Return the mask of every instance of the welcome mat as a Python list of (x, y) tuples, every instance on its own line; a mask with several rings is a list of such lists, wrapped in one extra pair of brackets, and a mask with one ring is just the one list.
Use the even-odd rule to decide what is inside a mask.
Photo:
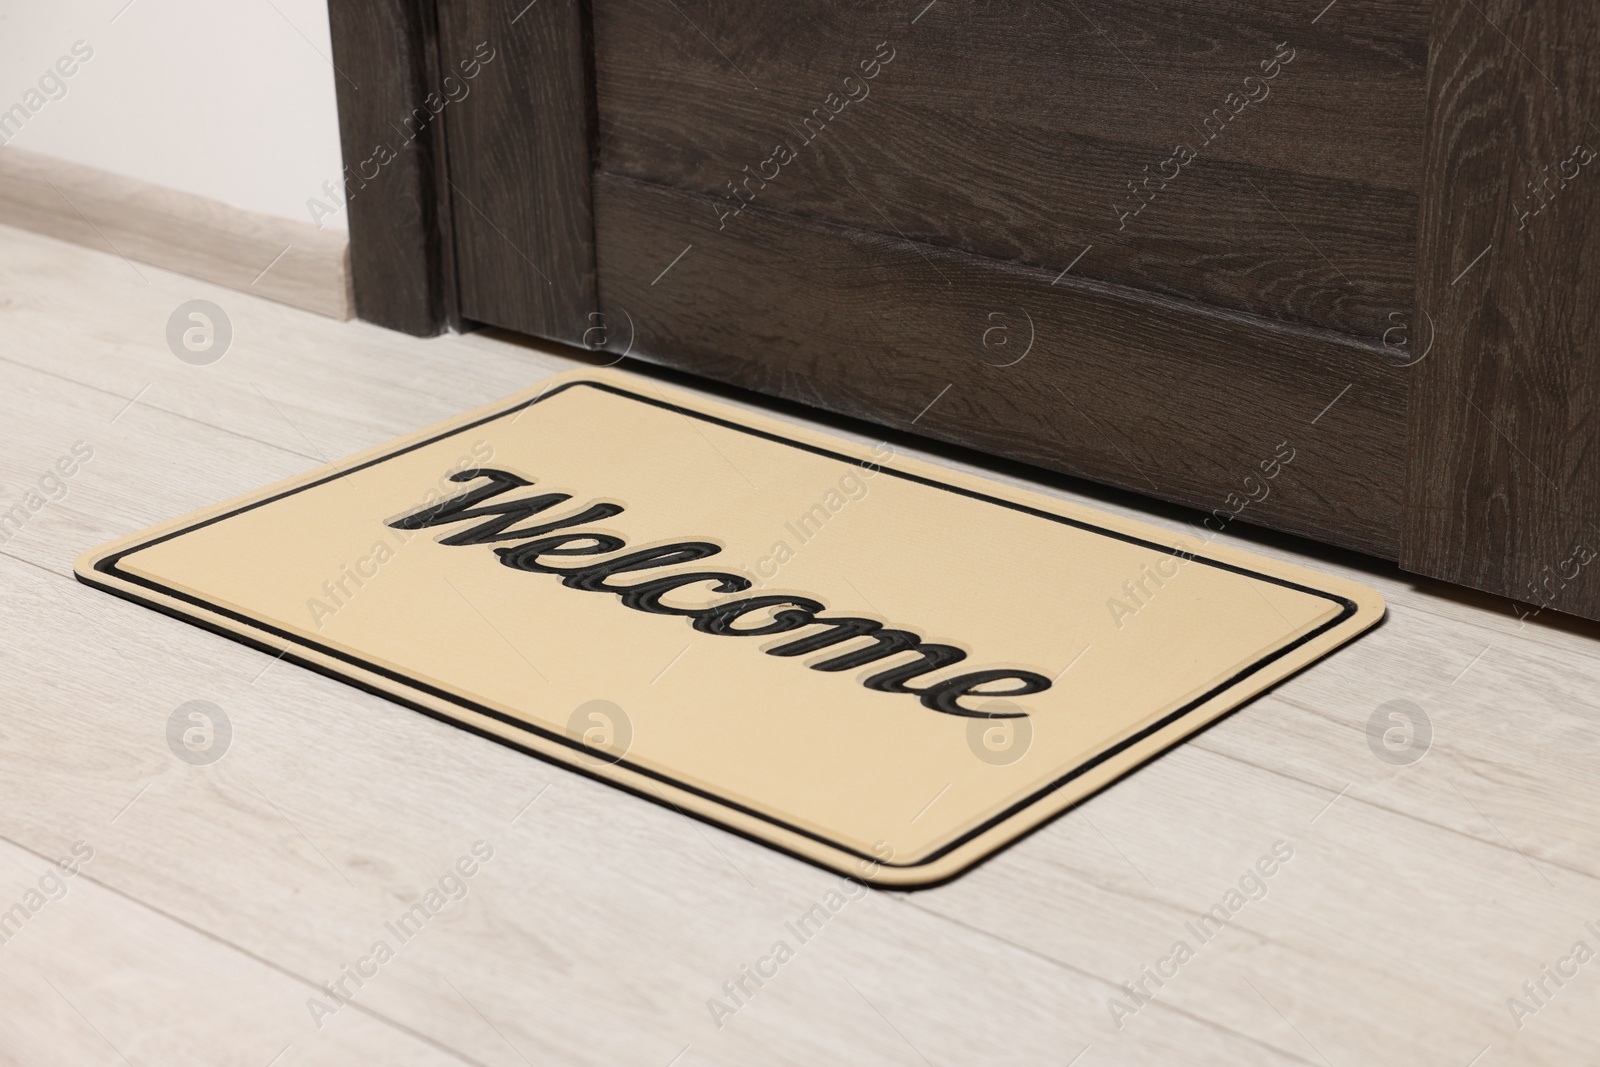
[(104, 546), (76, 562), (80, 579), (858, 878), (886, 885), (921, 886), (950, 877), (1374, 624), (1385, 610), (1366, 587), (1228, 548), (779, 422), (617, 372), (586, 370), (294, 479)]

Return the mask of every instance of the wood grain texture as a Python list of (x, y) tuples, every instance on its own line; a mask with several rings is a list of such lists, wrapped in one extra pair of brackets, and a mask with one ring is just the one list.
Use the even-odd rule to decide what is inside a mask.
[(526, 0), (457, 0), (440, 6), (440, 67), (460, 78), (459, 64), (492, 53), (476, 77), (463, 83), (471, 92), (450, 104), (447, 116), (451, 190), (463, 314), (467, 318), (547, 338), (577, 343), (593, 323), (588, 316), (596, 310), (591, 187), (592, 110), (585, 5), (576, 0), (545, 0), (530, 7)]
[[(751, 9), (725, 0), (603, 0), (594, 5), (601, 170), (713, 196), (696, 221), (707, 233), (744, 221), (721, 218), (743, 202), (1059, 272), (1076, 260), (1075, 274), (1368, 337), (1379, 338), (1411, 306), (1428, 24), (1426, 0), (1346, 0), (1320, 16), (1303, 4), (1138, 0), (988, 4), (974, 0), (846, 5), (816, 0)], [(1263, 85), (1252, 80), (1284, 41), (1294, 57)], [(881, 41), (894, 57), (865, 82), (858, 64), (873, 61)], [(1267, 96), (1232, 116), (1224, 100), (1248, 92)], [(1199, 153), (1189, 166), (1165, 165), (1181, 142)], [(767, 163), (780, 143), (797, 157), (780, 168)], [(1117, 207), (1130, 211), (1153, 196), (1140, 214), (1119, 223)]]
[[(705, 1005), (837, 882), (804, 864), (72, 582), (68, 563), (82, 547), (394, 436), (578, 364), (567, 354), (482, 333), (422, 340), (215, 290), (252, 347), (204, 369), (175, 361), (154, 326), (196, 283), (158, 270), (147, 287), (112, 255), (10, 230), (0, 244), (0, 485), (13, 501), (78, 437), (97, 453), (0, 553), (0, 658), (8, 674), (0, 711), (0, 833), (27, 852), (0, 854), (0, 908), (40, 873), (35, 864), (81, 837), (97, 848), (88, 876), (0, 950), (0, 985), (16, 1009), (0, 1021), (0, 1062), (123, 1062), (90, 1028), (97, 1025), (137, 1063), (269, 1063), (348, 1063), (755, 1064), (1121, 1064), (1509, 1063), (1563, 1067), (1594, 1058), (1597, 984), (1588, 964), (1519, 1028), (1505, 1004), (1599, 919), (1600, 799), (1589, 786), (1600, 749), (1600, 628), (1517, 619), (1507, 604), (1304, 543), (1249, 543), (1250, 548), (1375, 585), (1392, 608), (1385, 625), (952, 884), (913, 896), (874, 893), (846, 907), (719, 1029)], [(493, 842), (497, 856), (445, 912), (319, 1031), (303, 1005), (478, 837)], [(1120, 1029), (1107, 1008), (1280, 838), (1295, 858)], [(232, 748), (209, 768), (179, 763), (165, 745), (167, 716), (194, 697), (219, 702), (235, 724)], [(1394, 698), (1417, 701), (1436, 726), (1432, 751), (1410, 767), (1380, 762), (1370, 749), (1369, 717)], [(1185, 531), (1182, 521), (976, 460), (991, 476)], [(904, 452), (973, 471), (975, 465), (894, 435)], [(869, 428), (819, 420), (868, 443)], [(43, 982), (72, 997), (88, 1023)]]
[(1591, 618), (1600, 618), (1600, 434), (1594, 413), (1600, 400), (1600, 156), (1600, 109), (1600, 15), (1593, 6), (1442, 0), (1436, 4), (1417, 302), (1436, 330), (1430, 355), (1413, 369), (1408, 445), (1409, 475), (1402, 561), (1411, 570)]
[[(1036, 1064), (1103, 1031), (1125, 1062), (1164, 1063), (1195, 1047), (1237, 1063), (1292, 1064), (1296, 1059), (1251, 1036), (1155, 1007), (1140, 1032), (1116, 1036), (1102, 1018), (1105, 980), (878, 894), (851, 903), (758, 1000), (719, 1029), (705, 1003), (840, 881), (836, 877), (396, 706), (79, 586), (59, 567), (78, 544), (318, 462), (285, 447), (301, 429), (323, 445), (397, 433), (420, 405), (485, 399), (574, 362), (570, 357), (476, 337), (419, 342), (353, 323), (335, 335), (253, 305), (235, 315), (300, 343), (271, 343), (254, 363), (221, 361), (199, 376), (137, 330), (83, 345), (71, 372), (115, 384), (141, 376), (152, 388), (121, 415), (122, 399), (38, 367), (4, 363), (6, 419), (0, 421), (0, 485), (27, 483), (62, 436), (87, 435), (97, 450), (67, 491), (0, 550), (5, 663), (26, 670), (15, 691), (42, 694), (26, 715), (6, 714), (0, 744), (0, 830), (47, 854), (65, 834), (101, 831), (95, 876), (122, 896), (150, 903), (302, 984), (321, 985), (366, 951), (476, 838), (497, 850), (471, 888), (319, 1031), (305, 1009), (306, 992), (282, 1015), (274, 984), (260, 980), (237, 992), (240, 1011), (298, 1025), (295, 1046), (369, 1017), (420, 1036), (472, 1064), (666, 1062), (693, 1046), (683, 1063), (900, 1064), (910, 1054), (897, 1028), (939, 1061)], [(121, 263), (72, 248), (71, 271), (31, 261), (32, 285), (0, 266), (15, 301), (4, 309), (6, 336), (26, 338), (70, 324), (90, 339), (150, 301), (137, 280), (107, 286)], [(219, 701), (235, 723), (233, 746), (219, 763), (198, 769), (178, 762), (167, 748), (164, 725), (175, 704), (197, 696)], [(213, 418), (270, 410), (252, 381), (302, 382), (319, 368), (356, 372), (343, 391), (311, 386), (276, 401), (286, 416), (260, 438), (173, 411), (184, 389), (208, 395)], [(60, 315), (80, 284), (118, 293), (86, 321)], [(89, 938), (62, 938), (56, 950), (100, 961), (108, 954)], [(47, 1042), (65, 1017), (30, 1019), (29, 1045)], [(344, 1062), (388, 1062), (377, 1042)], [(975, 972), (993, 976), (983, 987), (952, 994)], [(173, 279), (159, 277), (159, 301), (172, 299)], [(0, 245), (12, 256), (49, 242)], [(58, 614), (69, 635), (36, 624)]]
[(140, 271), (131, 261), (146, 263), (339, 319), (349, 318), (351, 307), (347, 238), (343, 232), (241, 209), (210, 199), (9, 146), (0, 155), (0, 222), (125, 256), (133, 273)]
[[(604, 174), (595, 185), (603, 299), (610, 347), (755, 390), (1201, 508), (1238, 510), (1247, 520), (1392, 558), (1398, 550), (1405, 381), (1386, 351), (1333, 333), (1299, 330), (1072, 277), (1053, 283), (1050, 273), (748, 208), (735, 231), (705, 235), (706, 198)], [(1296, 456), (1265, 500), (1240, 510), (1236, 502), (1283, 441)]]
[(330, 0), (329, 13), (351, 247), (351, 264), (356, 314), (366, 320), (421, 337), (438, 333), (454, 315), (449, 216), (441, 195), (443, 136), (428, 95), (441, 93), (440, 85), (432, 83), (436, 30), (433, 0)]
[[(33, 852), (0, 838), (0, 900), (10, 907), (54, 871), (61, 895), (36, 911), (3, 944), (0, 989), (10, 1009), (0, 1015), (0, 1063), (18, 1066), (48, 1063), (164, 1064), (178, 1067), (279, 1062), (334, 1067), (376, 1062), (415, 1065), (459, 1065), (462, 1061), (451, 1051), (364, 1012), (350, 1012), (320, 1031), (308, 1027), (304, 999), (319, 992), (316, 986), (215, 938), (184, 920), (108, 887), (97, 878), (95, 864), (124, 841), (118, 823), (77, 828), (87, 836), (41, 843), (43, 852)], [(74, 842), (94, 852), (75, 875), (62, 879), (56, 861), (71, 856)]]

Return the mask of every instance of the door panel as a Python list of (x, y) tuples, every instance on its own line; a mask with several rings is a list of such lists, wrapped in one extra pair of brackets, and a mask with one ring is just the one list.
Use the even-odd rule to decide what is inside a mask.
[[(707, 197), (603, 173), (596, 179), (596, 220), (603, 309), (618, 349), (630, 340), (637, 355), (748, 388), (1015, 459), (1392, 558), (1399, 548), (1406, 378), (1387, 349), (1329, 332), (1261, 325), (1260, 321), (1086, 280), (1051, 281), (1051, 273), (751, 208), (737, 229), (706, 239)], [(1272, 479), (1263, 476), (1282, 445), (1293, 457)]]
[(1427, 58), (1428, 3), (1347, 1), (1315, 24), (1302, 3), (1217, 3), (1212, 0), (942, 1), (917, 13), (918, 3), (841, 4), (815, 0), (763, 6), (719, 0), (599, 0), (594, 4), (600, 170), (709, 196), (700, 227), (706, 240), (742, 226), (744, 203), (1059, 272), (1070, 264), (1079, 275), (1377, 340), (1411, 308)]

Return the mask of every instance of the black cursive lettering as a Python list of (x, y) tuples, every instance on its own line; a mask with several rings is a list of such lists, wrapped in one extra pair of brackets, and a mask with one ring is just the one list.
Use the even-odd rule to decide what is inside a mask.
[[(820, 672), (843, 672), (908, 654), (916, 658), (866, 676), (860, 684), (873, 691), (915, 695), (928, 709), (953, 716), (1019, 718), (1026, 712), (992, 713), (962, 705), (961, 699), (1022, 696), (1047, 690), (1052, 681), (1036, 672), (1005, 668), (987, 668), (917, 687), (909, 681), (965, 660), (968, 653), (954, 645), (926, 642), (914, 632), (855, 616), (827, 616), (825, 604), (805, 596), (773, 594), (685, 607), (664, 603), (668, 593), (706, 584), (717, 595), (747, 592), (753, 583), (741, 575), (709, 570), (660, 574), (626, 585), (611, 579), (703, 560), (720, 553), (721, 547), (709, 541), (672, 542), (628, 551), (624, 538), (611, 533), (570, 529), (623, 514), (623, 506), (609, 502), (594, 503), (568, 517), (528, 524), (534, 517), (572, 499), (569, 493), (548, 493), (510, 500), (494, 498), (534, 483), (508, 471), (474, 467), (451, 475), (456, 482), (487, 481), (454, 497), (388, 523), (408, 531), (478, 520), (476, 524), (438, 539), (440, 545), (455, 546), (516, 542), (493, 549), (503, 565), (514, 570), (557, 575), (568, 589), (617, 594), (623, 606), (646, 613), (687, 617), (697, 631), (720, 636), (770, 636), (818, 627), (822, 629), (764, 649), (769, 656), (794, 657), (829, 650), (835, 653), (808, 666)], [(622, 553), (576, 566), (557, 566), (552, 560), (603, 556)], [(1017, 683), (1005, 692), (981, 688), (1004, 681)], [(743, 626), (744, 619), (771, 611), (764, 622)], [(833, 648), (863, 639), (869, 643), (845, 650)]]

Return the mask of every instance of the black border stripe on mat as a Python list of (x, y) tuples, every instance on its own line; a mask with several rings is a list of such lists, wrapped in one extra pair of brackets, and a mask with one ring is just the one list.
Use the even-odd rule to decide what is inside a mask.
[[(1357, 604), (1344, 597), (1093, 524), (883, 465), (881, 473), (1066, 525), (1332, 601), (1342, 608), (1336, 617), (1270, 653), (1146, 728), (1097, 754), (1016, 803), (912, 863), (892, 863), (646, 767), (620, 759), (614, 765), (850, 855), (888, 868), (911, 869), (929, 864), (1030, 807), (1083, 774), (1175, 722), (1255, 673), (1338, 625), (1357, 611)], [(578, 752), (589, 753), (588, 748), (567, 737), (357, 657), (121, 569), (118, 565), (126, 556), (303, 491), (311, 489), (515, 413), (578, 386), (586, 386), (848, 464), (859, 465), (860, 459), (604, 383), (575, 379), (514, 406), (364, 462), (116, 552), (94, 563), (94, 570), (165, 595), (259, 631), (347, 663), (408, 689), (430, 695)], [(279, 655), (321, 673), (501, 742), (508, 740), (439, 714), (398, 694), (337, 672), (327, 666), (289, 655), (286, 648)], [(267, 652), (273, 647), (241, 633), (78, 575), (82, 582)], [(663, 800), (605, 776), (597, 776), (572, 763), (551, 760), (564, 768), (577, 770), (650, 800)], [(511, 743), (520, 750), (544, 759), (544, 754)]]

